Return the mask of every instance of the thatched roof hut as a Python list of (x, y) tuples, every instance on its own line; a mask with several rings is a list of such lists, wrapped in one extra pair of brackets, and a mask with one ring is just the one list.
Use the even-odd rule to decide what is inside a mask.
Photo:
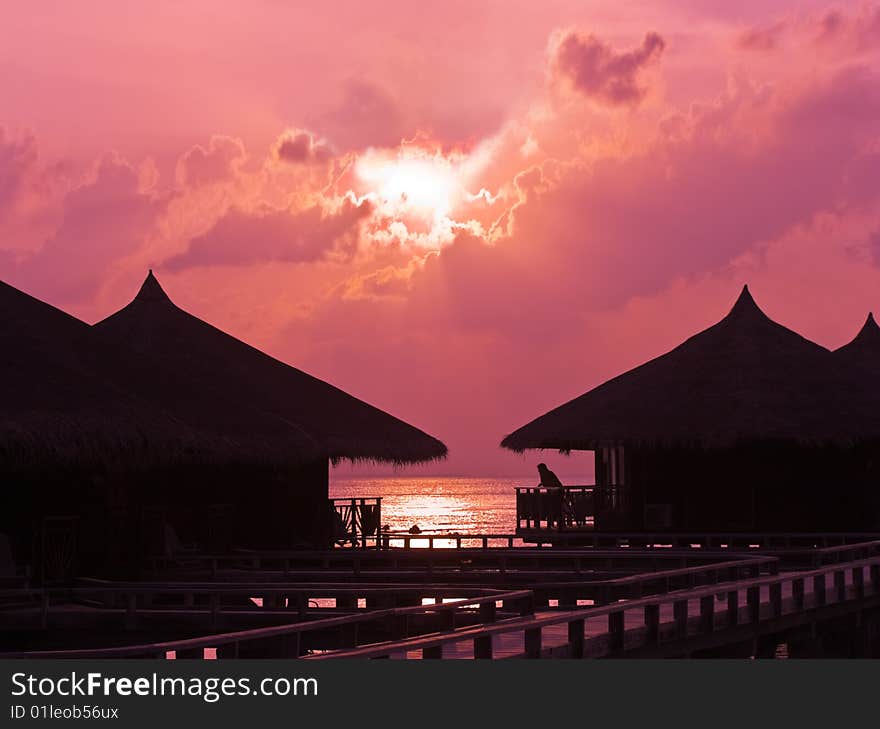
[(766, 317), (745, 287), (732, 309), (719, 323), (690, 338), (671, 351), (617, 377), (538, 418), (505, 437), (501, 446), (517, 451), (534, 448), (588, 450), (611, 445), (727, 446), (750, 441), (788, 441), (822, 443), (847, 442), (880, 435), (880, 411), (851, 393), (831, 352)]
[[(880, 329), (872, 313), (869, 313), (865, 323), (855, 338), (847, 344), (834, 351), (834, 355), (837, 361), (847, 366), (855, 366), (873, 372), (876, 376), (880, 376)], [(874, 379), (872, 383), (872, 389), (878, 389), (878, 380)]]
[(14, 470), (37, 468), (45, 470), (57, 467), (138, 469), (164, 465), (266, 460), (278, 464), (299, 464), (315, 457), (314, 445), (307, 435), (290, 423), (219, 395), (211, 397), (186, 374), (168, 370), (119, 346), (108, 347), (89, 325), (0, 281), (0, 350), (0, 466)]
[(371, 460), (401, 464), (428, 461), (445, 457), (447, 449), (439, 440), (311, 375), (286, 364), (231, 336), (177, 307), (166, 294), (151, 271), (133, 301), (121, 310), (95, 325), (97, 332), (173, 369), (185, 371), (204, 385), (222, 393), (235, 393), (235, 397), (301, 428), (316, 442), (322, 456), (330, 459)]

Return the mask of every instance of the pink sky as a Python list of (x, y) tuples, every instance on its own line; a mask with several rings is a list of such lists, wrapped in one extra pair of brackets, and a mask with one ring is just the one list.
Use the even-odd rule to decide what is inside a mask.
[[(257, 1), (245, 3), (153, 2), (134, 12), (129, 2), (29, 3), (5, 12), (0, 35), (0, 278), (92, 322), (129, 301), (150, 265), (176, 303), (239, 337), (418, 425), (448, 443), (451, 457), (435, 473), (530, 474), (539, 456), (516, 457), (496, 447), (503, 434), (605, 379), (666, 350), (724, 315), (746, 282), (767, 314), (829, 348), (848, 341), (880, 298), (880, 5), (779, 2), (508, 2), (382, 3)], [(543, 457), (562, 474), (580, 474), (586, 460)]]

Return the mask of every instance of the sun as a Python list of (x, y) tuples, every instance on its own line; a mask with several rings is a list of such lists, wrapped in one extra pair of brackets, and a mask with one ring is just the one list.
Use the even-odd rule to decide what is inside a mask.
[(454, 165), (448, 160), (440, 156), (421, 154), (394, 157), (372, 153), (359, 159), (356, 168), (357, 175), (381, 205), (388, 208), (392, 214), (414, 214), (439, 220), (449, 215), (461, 189)]

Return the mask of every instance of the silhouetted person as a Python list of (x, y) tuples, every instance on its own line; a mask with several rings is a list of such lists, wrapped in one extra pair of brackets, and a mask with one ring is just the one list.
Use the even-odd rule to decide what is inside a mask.
[(537, 486), (544, 488), (555, 488), (562, 489), (563, 485), (560, 480), (553, 471), (548, 468), (545, 463), (540, 463), (537, 467), (540, 477), (540, 482)]

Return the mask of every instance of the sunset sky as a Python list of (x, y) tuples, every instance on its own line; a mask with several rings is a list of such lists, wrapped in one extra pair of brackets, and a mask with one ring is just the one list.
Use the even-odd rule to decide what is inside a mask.
[[(630, 4), (608, 0), (393, 2), (164, 2), (37, 2), (8, 6), (0, 24), (0, 278), (93, 323), (130, 301), (150, 266), (176, 303), (248, 342), (403, 418), (447, 442), (451, 456), (433, 472), (492, 475), (530, 473), (539, 457), (508, 454), (497, 448), (502, 436), (539, 414), (674, 345), (724, 316), (745, 282), (768, 315), (829, 348), (854, 337), (869, 310), (880, 311), (880, 4), (671, 0)], [(562, 475), (583, 467), (552, 453), (545, 458)]]

